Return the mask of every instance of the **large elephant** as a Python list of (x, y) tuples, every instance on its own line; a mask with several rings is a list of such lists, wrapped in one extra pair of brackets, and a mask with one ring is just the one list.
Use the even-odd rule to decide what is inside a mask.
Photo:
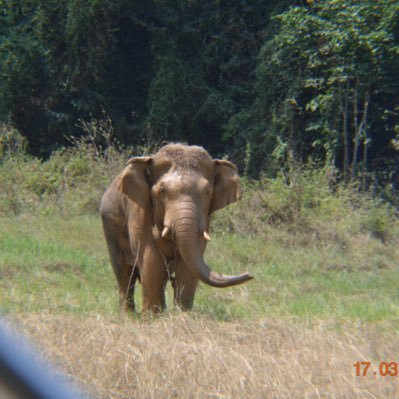
[(134, 300), (134, 288), (137, 278), (142, 283), (143, 311), (159, 312), (165, 308), (165, 287), (168, 281), (172, 281), (175, 303), (183, 309), (191, 309), (197, 285), (199, 280), (214, 287), (225, 287), (240, 284), (252, 278), (249, 273), (233, 276), (223, 275), (211, 270), (202, 258), (209, 236), (210, 217), (212, 213), (239, 199), (239, 179), (236, 166), (227, 160), (213, 160), (202, 147), (177, 144), (170, 144), (163, 147), (152, 157), (136, 157), (129, 160), (126, 168), (114, 180), (103, 196), (101, 204), (101, 217), (113, 268), (119, 286), (121, 305), (124, 309), (135, 309)]

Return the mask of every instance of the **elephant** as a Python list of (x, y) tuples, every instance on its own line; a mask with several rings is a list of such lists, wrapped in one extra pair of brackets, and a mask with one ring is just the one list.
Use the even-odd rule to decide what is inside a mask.
[(248, 272), (232, 276), (220, 274), (212, 270), (203, 259), (205, 248), (210, 239), (209, 232), (210, 218), (212, 213), (240, 199), (238, 170), (234, 164), (226, 160), (213, 159), (203, 147), (172, 143), (162, 147), (152, 156), (133, 157), (128, 162), (124, 170), (113, 181), (103, 195), (100, 208), (103, 228), (113, 269), (119, 287), (121, 308), (125, 310), (135, 310), (134, 295), (135, 284), (138, 279), (142, 287), (142, 304), (143, 312), (161, 312), (166, 308), (165, 297), (165, 286), (171, 280), (174, 292), (174, 303), (183, 310), (192, 309), (195, 292), (199, 281), (215, 287), (227, 287), (243, 283), (253, 278)]

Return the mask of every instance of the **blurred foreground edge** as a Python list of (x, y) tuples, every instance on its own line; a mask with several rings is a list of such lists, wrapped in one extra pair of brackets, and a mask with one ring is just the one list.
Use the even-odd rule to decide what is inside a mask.
[(66, 377), (61, 377), (59, 372), (55, 373), (51, 371), (51, 366), (38, 360), (38, 353), (29, 342), (19, 334), (4, 321), (0, 319), (0, 399), (11, 399), (88, 399), (88, 396), (77, 390), (76, 388), (66, 381)]

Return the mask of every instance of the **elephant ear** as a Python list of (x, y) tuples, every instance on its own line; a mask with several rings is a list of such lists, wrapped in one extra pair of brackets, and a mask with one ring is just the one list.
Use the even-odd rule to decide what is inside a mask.
[(130, 199), (144, 209), (148, 205), (150, 197), (150, 187), (148, 181), (148, 168), (152, 161), (152, 157), (134, 157), (129, 160), (127, 165), (122, 174), (118, 189)]
[(210, 207), (210, 214), (236, 201), (240, 198), (240, 193), (239, 178), (236, 166), (231, 162), (224, 160), (214, 160), (215, 168), (215, 177), (213, 195)]

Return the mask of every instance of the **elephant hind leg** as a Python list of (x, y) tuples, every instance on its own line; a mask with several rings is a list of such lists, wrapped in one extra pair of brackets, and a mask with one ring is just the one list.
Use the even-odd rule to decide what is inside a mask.
[(135, 284), (137, 279), (139, 279), (139, 273), (138, 268), (126, 265), (124, 269), (126, 272), (121, 280), (122, 281), (118, 281), (119, 285), (120, 297), (120, 308), (126, 311), (130, 310), (131, 311), (135, 311), (135, 303), (134, 298)]
[(119, 263), (119, 267), (118, 272), (116, 275), (119, 288), (120, 301), (120, 305), (121, 309), (126, 311), (128, 310), (135, 311), (135, 303), (134, 298), (135, 284), (137, 279), (140, 279), (139, 275), (139, 271), (137, 266), (133, 266), (129, 265), (125, 262)]
[(120, 305), (123, 310), (135, 310), (134, 294), (135, 284), (136, 280), (140, 278), (137, 266), (130, 265), (125, 256), (123, 248), (115, 238), (111, 231), (105, 228), (104, 229), (111, 262), (116, 279), (118, 284), (120, 296)]

